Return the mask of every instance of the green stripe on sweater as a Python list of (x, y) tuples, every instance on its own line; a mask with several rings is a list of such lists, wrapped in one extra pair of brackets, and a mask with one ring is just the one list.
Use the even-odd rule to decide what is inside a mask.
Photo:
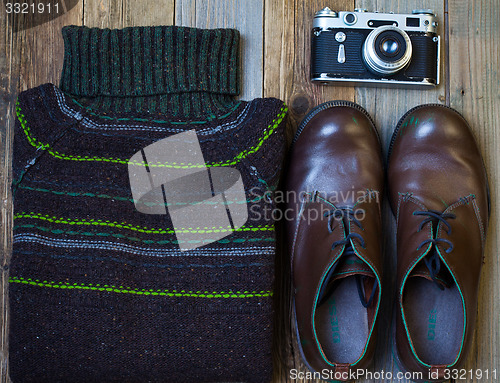
[[(141, 242), (147, 244), (157, 244), (157, 245), (186, 243), (199, 244), (206, 244), (214, 242), (214, 239), (205, 238), (202, 240), (191, 240), (187, 241), (179, 240), (155, 240), (143, 239), (136, 237), (127, 236), (119, 233), (101, 232), (92, 232), (69, 230), (64, 230), (47, 227), (31, 224), (23, 224), (21, 225), (17, 225), (13, 227), (14, 231), (21, 228), (33, 228), (45, 232), (49, 232), (55, 234), (60, 234), (95, 237), (109, 237), (128, 240), (134, 242)], [(262, 242), (273, 242), (276, 240), (272, 237), (241, 238), (231, 238), (225, 237), (215, 242), (225, 244), (229, 243)]]
[[(193, 163), (148, 163), (148, 167), (186, 168), (195, 168), (216, 167), (231, 166), (235, 165), (248, 156), (258, 151), (262, 146), (265, 141), (269, 138), (276, 128), (280, 125), (287, 113), (287, 107), (282, 107), (280, 112), (268, 127), (263, 135), (258, 141), (256, 145), (241, 152), (232, 159), (220, 162), (215, 162), (203, 164)], [(31, 131), (28, 125), (25, 117), (22, 112), (19, 102), (17, 100), (16, 105), (16, 112), (18, 119), (29, 142), (33, 146), (38, 149), (45, 150), (54, 157), (59, 159), (77, 161), (83, 161), (106, 162), (140, 166), (144, 167), (144, 162), (130, 162), (126, 159), (100, 157), (96, 157), (73, 155), (61, 153), (52, 149), (49, 143), (42, 143), (32, 136)]]
[(71, 290), (81, 290), (118, 293), (127, 294), (151, 296), (183, 297), (204, 298), (248, 298), (271, 297), (273, 293), (270, 290), (266, 291), (232, 291), (222, 292), (173, 290), (155, 289), (140, 289), (120, 286), (93, 284), (82, 284), (65, 282), (43, 281), (36, 279), (17, 277), (10, 277), (8, 282), (40, 287), (42, 287)]
[(122, 229), (126, 229), (138, 232), (152, 234), (164, 234), (185, 233), (206, 233), (239, 232), (275, 231), (273, 225), (263, 225), (251, 227), (243, 226), (235, 230), (232, 229), (231, 226), (223, 227), (207, 227), (185, 228), (172, 229), (150, 228), (138, 226), (133, 226), (125, 222), (117, 222), (89, 219), (76, 219), (60, 218), (47, 215), (43, 215), (32, 212), (28, 213), (22, 212), (14, 215), (14, 220), (26, 218), (35, 219), (58, 224), (93, 226), (104, 226)]
[[(119, 201), (135, 202), (133, 198), (118, 196), (113, 196), (105, 194), (99, 194), (88, 192), (73, 192), (62, 190), (57, 190), (42, 188), (36, 188), (20, 184), (17, 188), (39, 192), (50, 193), (57, 195), (65, 195), (75, 197), (86, 197), (112, 199)], [(265, 194), (263, 194), (252, 199), (235, 201), (229, 200), (223, 202), (207, 200), (197, 202), (197, 205), (210, 205), (243, 204), (258, 202), (264, 198)], [(185, 202), (179, 202), (168, 204), (164, 202), (145, 202), (139, 201), (139, 204), (147, 206), (183, 206), (190, 205), (193, 203)], [(269, 188), (272, 192), (275, 188)]]

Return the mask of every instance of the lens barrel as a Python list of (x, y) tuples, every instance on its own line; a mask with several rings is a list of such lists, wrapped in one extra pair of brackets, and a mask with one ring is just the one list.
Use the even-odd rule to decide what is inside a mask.
[(371, 31), (364, 42), (362, 54), (364, 60), (369, 69), (376, 74), (383, 75), (391, 75), (401, 70), (410, 62), (412, 54), (412, 45), (409, 36), (402, 29), (392, 26), (382, 26)]

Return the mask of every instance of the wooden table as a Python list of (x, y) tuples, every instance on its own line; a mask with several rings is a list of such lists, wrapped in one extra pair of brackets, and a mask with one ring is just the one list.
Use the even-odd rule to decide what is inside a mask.
[[(411, 107), (425, 103), (438, 103), (451, 106), (463, 114), (471, 125), (484, 157), (490, 180), (492, 211), (480, 291), (479, 313), (474, 343), (465, 367), (469, 369), (496, 369), (500, 376), (500, 280), (498, 219), (500, 215), (495, 203), (499, 200), (500, 142), (500, 6), (499, 1), (488, 0), (410, 0), (406, 1), (388, 0), (324, 0), (320, 1), (278, 0), (159, 0), (155, 1), (109, 0), (80, 0), (77, 6), (61, 17), (29, 30), (13, 33), (2, 12), (0, 22), (1, 31), (0, 50), (0, 191), (1, 221), (0, 244), (2, 263), (1, 281), (3, 290), (0, 310), (2, 326), (0, 363), (2, 382), (9, 381), (7, 363), (8, 355), (7, 267), (10, 255), (12, 230), (11, 168), (15, 97), (20, 91), (49, 82), (58, 84), (62, 66), (63, 46), (60, 30), (62, 26), (70, 24), (115, 28), (130, 26), (170, 24), (207, 28), (222, 27), (237, 27), (242, 33), (243, 100), (258, 97), (279, 97), (290, 106), (290, 137), (306, 113), (321, 102), (334, 99), (346, 99), (359, 103), (372, 115), (381, 134), (385, 152), (397, 120)], [(408, 12), (418, 7), (435, 9), (439, 19), (439, 31), (444, 41), (441, 59), (442, 82), (435, 90), (407, 90), (322, 86), (309, 82), (310, 32), (313, 14), (325, 6), (338, 10), (352, 10), (356, 7), (382, 11)], [(305, 372), (291, 329), (289, 312), (290, 282), (287, 256), (277, 255), (275, 358), (275, 382), (308, 381), (290, 379), (289, 370), (295, 368)], [(373, 371), (399, 371), (393, 360), (389, 339), (395, 266), (395, 226), (394, 219), (386, 202), (384, 210), (385, 240), (385, 294), (382, 304), (378, 348)], [(491, 382), (491, 379), (473, 380), (467, 382)], [(387, 378), (368, 381), (392, 381)]]

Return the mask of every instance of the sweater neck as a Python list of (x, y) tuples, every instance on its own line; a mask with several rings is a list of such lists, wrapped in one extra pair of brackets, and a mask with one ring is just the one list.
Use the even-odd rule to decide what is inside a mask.
[(239, 94), (239, 69), (238, 56), (239, 34), (235, 29), (221, 29), (207, 30), (192, 28), (169, 26), (147, 27), (135, 27), (120, 29), (105, 29), (69, 26), (62, 29), (65, 49), (63, 69), (60, 88), (73, 97), (86, 107), (103, 114), (125, 113), (170, 115), (174, 117), (197, 117), (221, 114), (235, 104), (235, 96)]

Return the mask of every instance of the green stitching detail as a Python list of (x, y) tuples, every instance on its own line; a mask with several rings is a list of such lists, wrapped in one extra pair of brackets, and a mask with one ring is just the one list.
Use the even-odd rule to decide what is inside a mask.
[(448, 264), (445, 259), (438, 247), (436, 247), (436, 250), (447, 268), (448, 268), (453, 279), (460, 294), (462, 302), (464, 315), (464, 319), (463, 330), (460, 349), (454, 362), (445, 367), (451, 368), (455, 365), (462, 354), (463, 346), (464, 348), (465, 337), (467, 325), (467, 313), (465, 303), (465, 299), (461, 288), (456, 278)]
[(9, 277), (9, 283), (17, 283), (41, 287), (45, 287), (72, 290), (83, 290), (120, 293), (124, 294), (145, 295), (176, 297), (213, 298), (247, 298), (270, 297), (274, 294), (271, 290), (265, 291), (246, 291), (242, 292), (238, 291), (217, 292), (201, 291), (185, 291), (153, 289), (136, 289), (128, 287), (108, 285), (92, 284), (81, 284), (65, 282), (43, 281), (36, 279), (17, 277)]
[(222, 232), (269, 231), (274, 231), (274, 226), (262, 225), (251, 227), (247, 227), (243, 226), (235, 230), (232, 229), (231, 226), (221, 227), (211, 227), (183, 228), (177, 230), (169, 229), (162, 229), (133, 226), (125, 222), (115, 222), (90, 219), (89, 220), (81, 219), (72, 220), (63, 218), (52, 217), (48, 215), (42, 215), (31, 212), (29, 213), (24, 212), (14, 215), (13, 219), (27, 218), (36, 219), (53, 223), (60, 224), (94, 226), (105, 226), (122, 229), (126, 229), (143, 233), (154, 234), (173, 234), (177, 232), (180, 233), (218, 233)]
[(206, 120), (198, 121), (176, 121), (162, 120), (139, 118), (132, 118), (122, 117), (120, 118), (100, 115), (94, 112), (91, 107), (84, 106), (75, 99), (71, 98), (71, 101), (76, 104), (83, 109), (89, 114), (99, 118), (107, 120), (126, 121), (150, 122), (159, 123), (169, 123), (173, 124), (182, 125), (202, 124), (218, 119), (223, 119), (227, 117), (237, 109), (241, 105), (242, 101), (238, 101), (226, 114), (220, 116), (216, 116), (212, 114), (208, 116)]
[[(77, 231), (67, 230), (53, 229), (42, 226), (30, 224), (26, 224), (22, 225), (17, 225), (13, 227), (13, 231), (20, 228), (35, 228), (42, 231), (57, 234), (77, 235), (84, 236), (115, 237), (113, 238), (125, 239), (136, 242), (141, 242), (147, 244), (156, 244), (160, 245), (167, 244), (174, 244), (185, 243), (185, 241), (173, 240), (147, 240), (136, 237), (130, 237), (122, 234), (114, 233), (98, 233)], [(275, 242), (274, 238), (264, 237), (260, 237), (256, 238), (239, 238), (229, 239), (225, 238), (215, 242), (225, 244), (229, 243), (258, 242), (262, 241), (265, 242)], [(204, 239), (203, 241), (199, 240), (191, 240), (187, 243), (210, 243), (215, 241), (212, 239)]]
[[(23, 185), (19, 185), (18, 188), (23, 189), (40, 192), (45, 192), (60, 195), (91, 197), (111, 199), (122, 201), (130, 202), (134, 203), (134, 199), (125, 197), (116, 196), (112, 196), (104, 194), (98, 194), (87, 192), (79, 193), (81, 192), (69, 192), (65, 191), (53, 190), (41, 188), (35, 188), (28, 186)], [(243, 200), (233, 201), (229, 200), (223, 203), (221, 202), (205, 200), (197, 203), (198, 204), (207, 204), (211, 205), (220, 204), (230, 204), (234, 203), (237, 204), (254, 203), (264, 199), (265, 192), (262, 196), (258, 196), (251, 200)], [(141, 204), (148, 206), (155, 206), (190, 205), (187, 201), (186, 203), (180, 202), (173, 204), (169, 204), (153, 202), (138, 202)], [(272, 191), (276, 188), (268, 188)]]
[[(425, 363), (420, 360), (414, 348), (413, 343), (409, 334), (409, 331), (405, 315), (404, 308), (402, 304), (403, 290), (405, 286), (407, 279), (417, 264), (428, 254), (432, 247), (430, 243), (426, 250), (418, 257), (416, 261), (413, 262), (407, 270), (400, 287), (399, 292), (398, 303), (402, 318), (406, 334), (406, 336), (409, 341), (410, 347), (413, 354), (417, 359), (421, 363), (427, 367), (431, 367), (430, 365)], [(433, 237), (433, 230), (431, 225), (430, 230), (430, 236)]]
[[(257, 144), (252, 148), (244, 150), (231, 160), (223, 162), (216, 162), (204, 164), (190, 163), (148, 163), (148, 167), (189, 168), (219, 167), (236, 165), (241, 160), (258, 151), (263, 144), (280, 124), (286, 115), (287, 111), (287, 107), (285, 106), (280, 109), (280, 112), (268, 127), (266, 131)], [(38, 141), (31, 135), (31, 131), (23, 114), (18, 100), (16, 103), (16, 114), (26, 136), (31, 145), (39, 149), (45, 150), (51, 155), (56, 158), (65, 160), (84, 161), (106, 162), (140, 166), (145, 167), (144, 162), (130, 162), (127, 160), (116, 158), (93, 157), (63, 154), (53, 150), (48, 143), (42, 143)]]

